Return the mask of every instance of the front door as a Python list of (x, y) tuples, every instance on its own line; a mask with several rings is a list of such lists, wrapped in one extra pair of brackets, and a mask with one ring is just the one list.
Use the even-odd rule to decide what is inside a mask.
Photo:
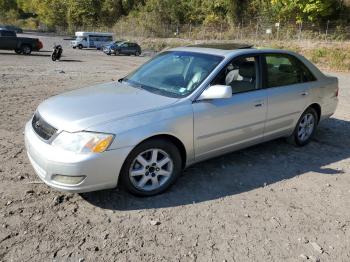
[(261, 88), (259, 69), (259, 57), (241, 57), (233, 60), (220, 72), (212, 84), (216, 84), (231, 85), (233, 93), (232, 98), (211, 100), (205, 101), (196, 101), (193, 104), (194, 118), (194, 132), (195, 154), (196, 160), (200, 160), (227, 152), (252, 144), (256, 143), (262, 140), (267, 110), (267, 91)]

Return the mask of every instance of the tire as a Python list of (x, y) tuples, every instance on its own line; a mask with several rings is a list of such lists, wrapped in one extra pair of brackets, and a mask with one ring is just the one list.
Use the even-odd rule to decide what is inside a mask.
[(73, 49), (76, 49), (76, 46), (73, 46)]
[(22, 45), (21, 48), (21, 53), (25, 55), (30, 55), (32, 51), (32, 48), (28, 45)]
[(151, 196), (162, 193), (174, 183), (182, 171), (182, 161), (180, 153), (177, 147), (172, 143), (164, 139), (152, 139), (142, 143), (134, 148), (125, 161), (122, 168), (120, 175), (122, 185), (131, 193), (138, 196)]
[(297, 123), (292, 135), (287, 139), (288, 142), (297, 146), (304, 146), (309, 143), (312, 139), (315, 133), (317, 127), (318, 121), (318, 115), (316, 111), (312, 108), (310, 107), (304, 111)]
[(51, 56), (52, 61), (56, 61), (56, 54), (53, 53)]
[(14, 50), (16, 54), (21, 54), (22, 52), (22, 50), (20, 49), (16, 49)]
[(139, 50), (138, 52), (137, 50), (135, 53), (135, 56), (139, 56), (140, 54)]
[(121, 53), (117, 50), (116, 49), (115, 54), (116, 56), (120, 54)]
[(79, 49), (83, 49), (83, 47), (80, 43), (78, 46)]

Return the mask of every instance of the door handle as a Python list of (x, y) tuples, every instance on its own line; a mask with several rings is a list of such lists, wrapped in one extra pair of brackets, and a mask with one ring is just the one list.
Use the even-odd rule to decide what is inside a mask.
[(261, 102), (257, 103), (253, 106), (258, 107), (262, 107), (263, 105), (263, 103)]
[(307, 94), (309, 93), (305, 91), (303, 92), (299, 95), (305, 96), (309, 95)]

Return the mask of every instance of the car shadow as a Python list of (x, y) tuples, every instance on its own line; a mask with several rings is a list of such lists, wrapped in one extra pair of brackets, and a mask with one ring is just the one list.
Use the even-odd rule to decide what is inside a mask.
[(313, 141), (305, 147), (298, 147), (285, 143), (284, 139), (280, 139), (235, 152), (200, 163), (186, 169), (183, 174), (171, 188), (163, 194), (151, 197), (136, 197), (122, 190), (117, 189), (100, 191), (81, 194), (81, 197), (93, 205), (106, 209), (117, 210), (130, 210), (164, 208), (191, 204), (225, 197), (248, 191), (301, 175), (310, 171), (329, 176), (344, 174), (342, 170), (334, 169), (327, 166), (350, 157), (350, 122), (334, 118), (322, 122)]
[(59, 62), (85, 62), (81, 60), (71, 59), (60, 59)]
[(49, 54), (44, 54), (40, 52), (34, 53), (32, 53), (29, 55), (16, 54), (15, 52), (11, 53), (0, 52), (0, 55), (8, 55), (12, 56), (12, 55), (14, 56), (29, 57), (33, 56), (38, 57), (51, 57), (51, 55)]

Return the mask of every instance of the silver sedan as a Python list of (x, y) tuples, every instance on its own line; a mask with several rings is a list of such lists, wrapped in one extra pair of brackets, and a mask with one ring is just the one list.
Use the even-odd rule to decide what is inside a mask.
[(48, 185), (59, 190), (73, 192), (83, 192), (113, 188), (120, 182), (131, 192), (138, 195), (154, 195), (162, 192), (172, 185), (183, 169), (197, 162), (272, 139), (284, 137), (299, 147), (310, 142), (320, 121), (331, 116), (335, 111), (338, 100), (338, 80), (334, 77), (326, 76), (304, 57), (289, 51), (246, 48), (239, 49), (201, 46), (177, 48), (161, 53), (124, 78), (117, 81), (81, 89), (52, 97), (40, 104), (32, 119), (25, 126), (25, 143), (29, 159), (38, 176)]

